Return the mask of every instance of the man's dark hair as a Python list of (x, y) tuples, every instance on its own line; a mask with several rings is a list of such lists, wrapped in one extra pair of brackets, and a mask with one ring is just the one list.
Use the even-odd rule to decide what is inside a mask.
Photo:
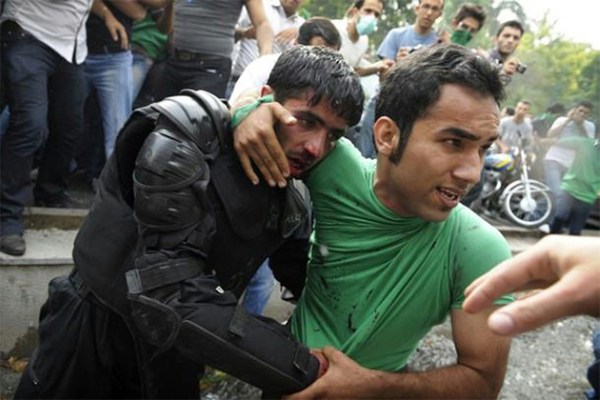
[(576, 105), (576, 107), (582, 106), (587, 108), (591, 111), (593, 109), (593, 105), (590, 101), (582, 100), (584, 101), (579, 101)]
[(281, 54), (273, 68), (267, 83), (274, 91), (275, 99), (282, 103), (289, 98), (300, 98), (309, 95), (308, 104), (316, 105), (324, 98), (335, 113), (346, 120), (349, 126), (355, 125), (359, 121), (362, 111), (364, 96), (358, 75), (354, 73), (353, 69), (343, 58), (341, 54), (328, 48), (305, 46), (299, 45)]
[[(362, 8), (362, 7), (364, 4), (365, 0), (358, 0), (354, 2), (353, 7), (357, 8), (358, 9)], [(382, 4), (384, 4), (384, 0), (377, 0)]]
[(306, 21), (300, 26), (297, 40), (298, 44), (305, 45), (310, 45), (311, 40), (316, 37), (322, 37), (326, 44), (330, 47), (339, 50), (341, 46), (341, 38), (337, 29), (333, 24), (330, 19), (323, 17), (312, 17)]
[(485, 9), (481, 6), (476, 4), (470, 3), (464, 3), (459, 9), (455, 15), (453, 19), (456, 23), (459, 23), (466, 18), (471, 17), (478, 21), (480, 29), (483, 27), (487, 15)]
[(553, 114), (557, 114), (561, 115), (565, 113), (566, 111), (565, 106), (561, 103), (555, 103), (547, 107), (546, 111)]
[(522, 23), (517, 20), (510, 20), (501, 24), (496, 34), (496, 37), (499, 37), (502, 32), (506, 27), (510, 27), (516, 29), (518, 29), (521, 33), (522, 37), (525, 31), (523, 26)]
[(456, 84), (464, 86), (484, 95), (490, 95), (499, 105), (504, 98), (504, 88), (497, 70), (490, 62), (463, 46), (444, 43), (426, 47), (410, 54), (397, 65), (382, 82), (378, 101), (376, 107), (376, 119), (382, 116), (387, 116), (395, 122), (400, 131), (398, 146), (390, 157), (390, 161), (397, 163), (401, 157), (412, 131), (415, 121), (423, 117), (432, 106), (436, 104), (440, 97), (442, 86), (446, 84)]

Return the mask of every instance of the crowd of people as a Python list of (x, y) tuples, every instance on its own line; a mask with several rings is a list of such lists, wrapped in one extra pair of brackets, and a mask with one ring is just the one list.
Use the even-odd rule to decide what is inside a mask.
[[(23, 213), (26, 206), (69, 207), (68, 180), (73, 171), (84, 170), (96, 193), (95, 203), (75, 239), (73, 272), (50, 281), (50, 296), (40, 315), (40, 342), (22, 378), (15, 398), (199, 398), (197, 381), (208, 364), (262, 388), (265, 397), (314, 398), (494, 398), (502, 387), (512, 335), (571, 314), (600, 315), (599, 239), (549, 237), (521, 256), (512, 259), (506, 238), (467, 206), (479, 194), (483, 157), (490, 151), (508, 152), (526, 142), (543, 158), (545, 178), (557, 206), (549, 232), (579, 235), (600, 191), (600, 148), (595, 125), (587, 120), (593, 104), (583, 100), (568, 111), (556, 104), (537, 119), (530, 116), (531, 103), (523, 98), (508, 116), (499, 115), (514, 75), (526, 69), (515, 53), (526, 30), (518, 20), (502, 22), (488, 51), (466, 47), (487, 21), (483, 7), (465, 2), (452, 17), (448, 31), (434, 28), (444, 9), (444, 0), (418, 0), (414, 5), (415, 23), (389, 31), (370, 60), (369, 41), (385, 8), (382, 0), (354, 0), (340, 19), (299, 16), (302, 0), (189, 1), (181, 0), (5, 0), (1, 18), (2, 53), (0, 251), (16, 257), (25, 254)], [(454, 365), (417, 374), (406, 369), (407, 361), (429, 329), (450, 317), (458, 357)], [(261, 316), (276, 280), (288, 289), (297, 307), (285, 326)], [(551, 286), (537, 295), (515, 301), (510, 293), (532, 287)]]

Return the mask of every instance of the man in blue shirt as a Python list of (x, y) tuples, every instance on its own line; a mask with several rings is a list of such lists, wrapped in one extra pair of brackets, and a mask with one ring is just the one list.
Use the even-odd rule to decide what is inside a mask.
[(406, 55), (413, 47), (434, 44), (438, 38), (437, 33), (433, 30), (433, 25), (442, 14), (444, 4), (443, 0), (420, 0), (414, 9), (416, 20), (414, 24), (406, 27), (401, 27), (390, 30), (381, 44), (377, 52), (378, 57), (385, 59), (391, 59), (396, 61)]

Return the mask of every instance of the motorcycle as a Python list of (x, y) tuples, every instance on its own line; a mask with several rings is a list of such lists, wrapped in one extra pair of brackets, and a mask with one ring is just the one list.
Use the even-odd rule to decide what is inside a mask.
[(483, 215), (495, 218), (503, 216), (516, 225), (527, 228), (535, 228), (546, 223), (550, 216), (554, 207), (550, 193), (550, 188), (542, 182), (529, 177), (530, 163), (528, 155), (522, 145), (511, 149), (510, 154), (500, 153), (487, 154), (484, 159), (484, 165), (482, 190), (479, 196), (474, 202), (471, 208), (482, 213)]

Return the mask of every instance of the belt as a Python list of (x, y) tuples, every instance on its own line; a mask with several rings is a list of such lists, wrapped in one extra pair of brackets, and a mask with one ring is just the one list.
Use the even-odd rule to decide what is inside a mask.
[(177, 61), (193, 61), (216, 62), (223, 62), (227, 58), (220, 56), (202, 53), (192, 52), (185, 50), (174, 48), (172, 54), (173, 59)]
[(32, 36), (28, 32), (23, 29), (16, 21), (12, 20), (5, 20), (1, 25), (1, 34), (5, 35), (10, 33), (15, 34), (21, 34), (25, 36)]

